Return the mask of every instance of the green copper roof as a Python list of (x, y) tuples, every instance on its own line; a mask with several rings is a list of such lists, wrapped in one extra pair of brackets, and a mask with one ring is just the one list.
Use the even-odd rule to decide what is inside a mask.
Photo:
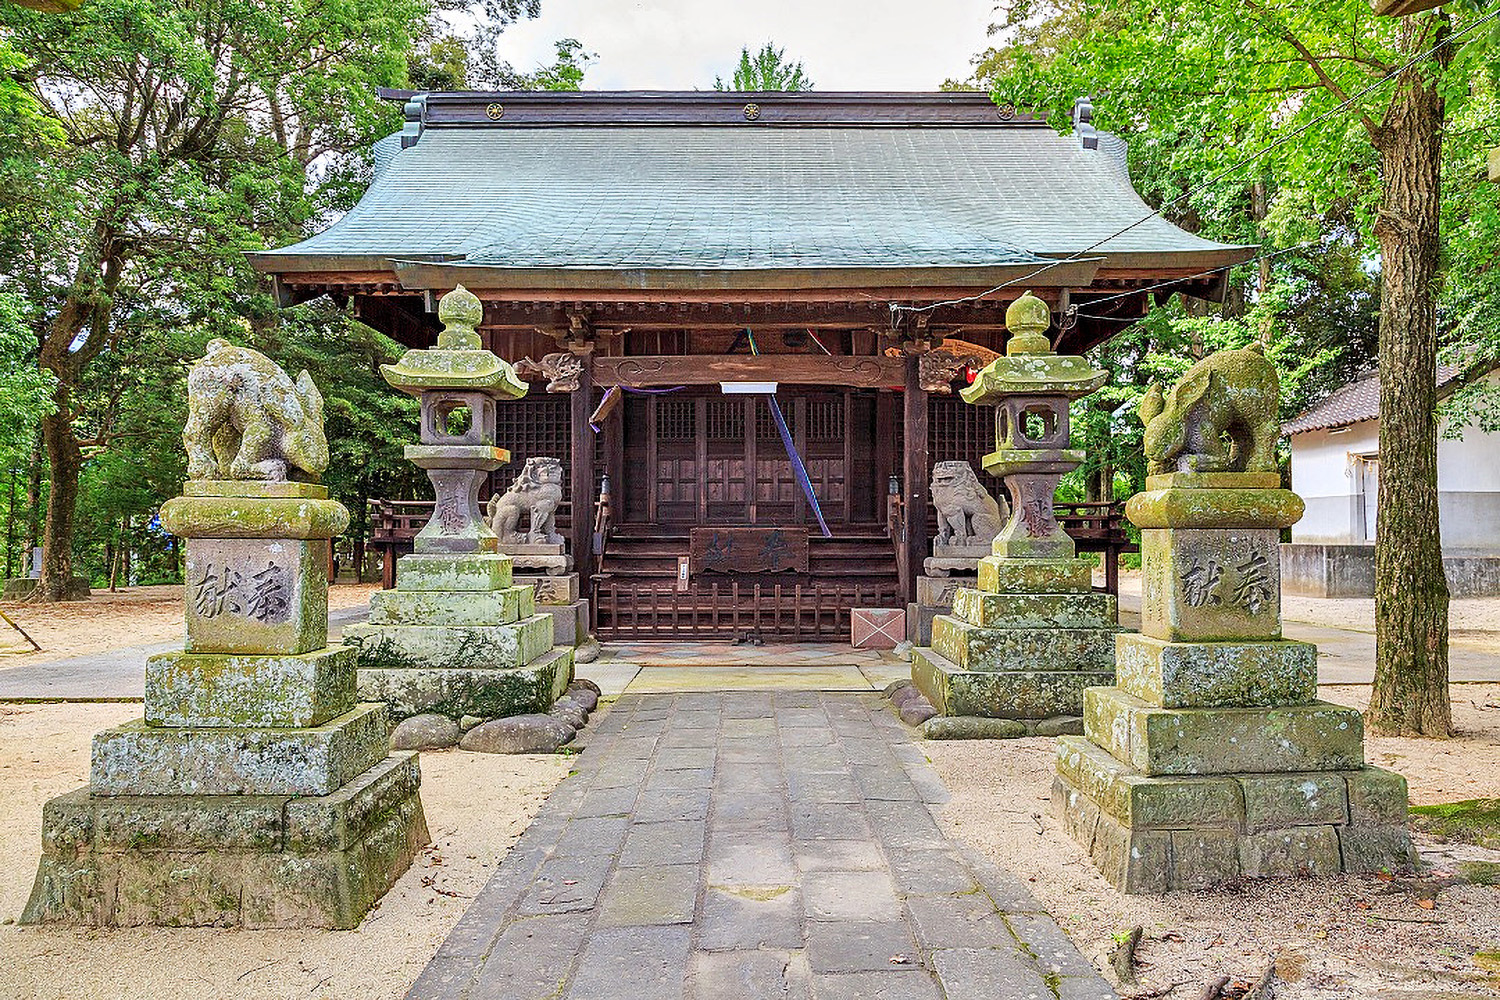
[[(1126, 177), (1124, 142), (1103, 134), (1095, 151), (1042, 125), (820, 124), (774, 127), (687, 124), (546, 124), (517, 127), (467, 123), (426, 125), (411, 146), (394, 152), (383, 142), (380, 174), (356, 207), (326, 231), (284, 249), (256, 255), (258, 267), (271, 272), (383, 267), (423, 261), (502, 269), (707, 270), (914, 268), (977, 268), (1022, 265), (1077, 252), (1150, 214)], [(1089, 254), (1104, 266), (1215, 266), (1245, 257), (1249, 251), (1204, 240), (1153, 216)]]

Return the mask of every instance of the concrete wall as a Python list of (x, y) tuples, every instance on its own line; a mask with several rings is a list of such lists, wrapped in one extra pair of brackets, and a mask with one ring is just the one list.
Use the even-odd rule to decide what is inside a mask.
[(1306, 505), (1305, 515), (1292, 529), (1292, 541), (1342, 545), (1367, 543), (1364, 527), (1357, 455), (1378, 453), (1378, 421), (1371, 420), (1352, 425), (1344, 432), (1314, 431), (1291, 436), (1291, 488), (1302, 497)]
[[(1282, 592), (1293, 595), (1330, 598), (1372, 597), (1374, 593), (1374, 546), (1309, 543), (1289, 543), (1280, 546)], [(1500, 595), (1500, 555), (1448, 554), (1442, 560), (1451, 597), (1475, 597)]]

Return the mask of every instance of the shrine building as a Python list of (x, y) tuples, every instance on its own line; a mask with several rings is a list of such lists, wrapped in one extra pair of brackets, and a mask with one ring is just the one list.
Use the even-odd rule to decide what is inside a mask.
[[(935, 530), (928, 480), (934, 462), (979, 459), (994, 446), (993, 413), (957, 399), (964, 380), (1005, 348), (1005, 307), (1028, 289), (1052, 307), (1055, 350), (1078, 354), (1118, 333), (1171, 293), (1221, 299), (1226, 269), (1254, 251), (1204, 240), (1153, 214), (1129, 183), (1124, 142), (1093, 130), (1081, 102), (1071, 136), (974, 93), (477, 92), (382, 92), (405, 105), (406, 128), (375, 146), (376, 177), (357, 206), (325, 231), (289, 247), (251, 255), (287, 306), (328, 294), (367, 324), (413, 348), (435, 343), (437, 298), (461, 283), (484, 302), (484, 343), (532, 381), (528, 396), (500, 405), (498, 443), (515, 457), (490, 483), (502, 491), (526, 457), (554, 456), (569, 472), (559, 523), (593, 602), (599, 637), (848, 639), (850, 608), (905, 606)], [(417, 502), (374, 503), (373, 540), (398, 550), (431, 511)]]

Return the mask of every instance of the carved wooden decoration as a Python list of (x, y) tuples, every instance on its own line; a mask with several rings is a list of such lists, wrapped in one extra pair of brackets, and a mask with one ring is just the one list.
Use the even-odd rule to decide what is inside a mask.
[(809, 537), (806, 528), (694, 528), (690, 531), (691, 572), (695, 575), (701, 573), (755, 574), (787, 572), (808, 573)]
[(903, 381), (903, 362), (899, 359), (864, 356), (769, 355), (679, 356), (594, 357), (592, 364), (594, 383), (603, 387), (618, 385), (630, 388), (668, 385), (712, 385), (720, 382), (751, 381), (772, 381), (791, 384), (877, 388), (900, 385)]
[(528, 357), (518, 362), (515, 367), (517, 372), (525, 376), (539, 376), (548, 378), (547, 391), (555, 393), (568, 393), (578, 390), (583, 367), (583, 359), (571, 353), (553, 353), (544, 356), (539, 363)]

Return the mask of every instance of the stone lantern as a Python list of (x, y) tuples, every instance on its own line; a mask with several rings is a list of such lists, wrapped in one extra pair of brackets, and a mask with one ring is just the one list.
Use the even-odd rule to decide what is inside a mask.
[(514, 585), (511, 558), (499, 551), (498, 538), (483, 517), (477, 494), (487, 475), (510, 460), (509, 452), (495, 444), (497, 401), (522, 397), (528, 390), (509, 363), (483, 348), (476, 327), (483, 315), (481, 300), (460, 285), (439, 300), (439, 317), (445, 325), (434, 349), (409, 350), (394, 364), (380, 366), (387, 383), (420, 399), (419, 443), (405, 447), (406, 457), (428, 473), (436, 495), (432, 517), (413, 540), (413, 553), (398, 560), (397, 589), (374, 594), (368, 623), (346, 627), (343, 642), (360, 647), (359, 683), (362, 697), (386, 702), (397, 719), (424, 713), (493, 718), (547, 711), (572, 677), (572, 649), (554, 648), (552, 616), (536, 611), (533, 587)]
[[(951, 614), (934, 618), (931, 647), (913, 650), (912, 680), (942, 716), (982, 716), (1005, 722), (968, 726), (963, 732), (986, 736), (1020, 735), (1075, 726), (1086, 686), (1113, 683), (1116, 598), (1092, 592), (1092, 564), (1076, 557), (1073, 541), (1054, 518), (1054, 494), (1061, 477), (1081, 464), (1085, 453), (1069, 448), (1069, 403), (1100, 388), (1108, 376), (1081, 357), (1055, 355), (1046, 332), (1052, 319), (1046, 303), (1028, 292), (1010, 306), (1005, 317), (1010, 334), (1006, 355), (996, 359), (961, 394), (966, 403), (996, 406), (996, 449), (984, 457), (983, 468), (1004, 481), (1011, 500), (1011, 516), (979, 564), (977, 587), (957, 590)], [(951, 725), (935, 719), (927, 725), (938, 732)]]

